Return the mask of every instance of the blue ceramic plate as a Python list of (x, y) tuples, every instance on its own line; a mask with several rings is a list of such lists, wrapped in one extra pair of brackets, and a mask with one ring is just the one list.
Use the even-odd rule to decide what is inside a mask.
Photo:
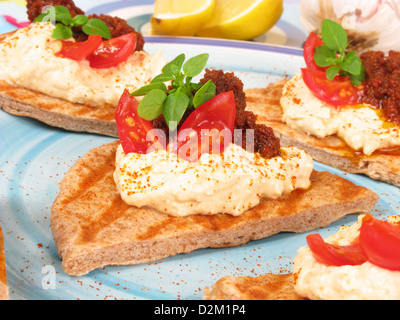
[[(240, 276), (245, 275), (255, 276), (267, 273), (287, 273), (292, 271), (292, 262), (298, 248), (305, 243), (305, 234), (284, 233), (237, 247), (221, 249), (203, 249), (187, 254), (182, 254), (152, 263), (132, 266), (114, 266), (96, 270), (85, 276), (79, 277), (68, 276), (63, 270), (53, 240), (49, 222), (51, 206), (58, 192), (58, 184), (72, 165), (89, 150), (116, 139), (92, 134), (73, 133), (50, 127), (32, 119), (10, 115), (0, 110), (0, 178), (0, 215), (5, 241), (8, 280), (11, 299), (202, 299), (202, 290), (226, 275)], [(244, 83), (246, 88), (263, 87), (285, 75), (292, 75), (303, 65), (302, 50), (279, 47), (250, 42), (222, 41), (218, 40), (152, 37), (144, 48), (151, 53), (161, 50), (168, 60), (184, 52), (187, 57), (206, 52), (210, 54), (209, 67), (223, 68), (227, 71), (235, 71)], [(316, 170), (326, 170), (347, 178), (357, 184), (370, 188), (382, 197), (372, 214), (383, 217), (400, 213), (399, 206), (400, 193), (398, 188), (372, 180), (364, 176), (348, 174), (315, 162)], [(335, 233), (340, 225), (354, 223), (358, 217), (352, 214), (319, 231), (324, 236)]]

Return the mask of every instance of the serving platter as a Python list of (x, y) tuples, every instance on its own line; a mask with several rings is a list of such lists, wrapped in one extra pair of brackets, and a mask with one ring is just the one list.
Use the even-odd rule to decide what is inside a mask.
[[(131, 266), (109, 266), (79, 277), (68, 276), (63, 270), (53, 240), (49, 222), (51, 206), (58, 192), (58, 184), (72, 165), (90, 149), (115, 140), (114, 138), (84, 133), (74, 133), (51, 127), (29, 118), (13, 116), (1, 110), (0, 115), (0, 218), (4, 234), (7, 266), (7, 273), (11, 299), (50, 300), (97, 299), (160, 300), (199, 300), (203, 298), (202, 290), (226, 275), (241, 276), (245, 275), (256, 276), (268, 273), (288, 273), (292, 271), (292, 262), (298, 248), (305, 244), (306, 234), (283, 233), (234, 248), (203, 249), (187, 254), (182, 254), (151, 263)], [(302, 50), (288, 47), (267, 45), (262, 43), (194, 38), (146, 37), (145, 49), (150, 53), (161, 50), (168, 61), (183, 52), (187, 58), (205, 52), (210, 54), (208, 67), (233, 71), (243, 82), (246, 88), (264, 87), (269, 83), (294, 74), (303, 66)], [(329, 171), (369, 188), (381, 196), (372, 214), (380, 218), (400, 214), (400, 195), (399, 188), (359, 175), (349, 174), (316, 162), (315, 169)], [(311, 232), (320, 232), (324, 237), (336, 232), (341, 225), (352, 225), (356, 220), (358, 215), (350, 215), (326, 227)]]

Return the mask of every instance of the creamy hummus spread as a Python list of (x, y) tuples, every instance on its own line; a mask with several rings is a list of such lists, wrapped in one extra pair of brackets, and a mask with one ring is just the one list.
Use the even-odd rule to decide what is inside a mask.
[(308, 188), (310, 184), (310, 175), (313, 169), (313, 160), (305, 151), (292, 147), (282, 148), (282, 156), (269, 159), (262, 158), (259, 154), (246, 151), (241, 147), (231, 143), (225, 150), (223, 154), (203, 154), (198, 162), (194, 163), (178, 158), (176, 154), (163, 150), (145, 154), (130, 153), (125, 155), (120, 145), (117, 151), (114, 179), (123, 200), (130, 205), (141, 207), (150, 207), (174, 216), (184, 216), (194, 214), (208, 214), (227, 213), (235, 216), (239, 215), (258, 204), (261, 198), (277, 198), (292, 191), (297, 188)]
[[(336, 266), (328, 266), (317, 262), (309, 248), (306, 246), (299, 249), (293, 264), (293, 272), (295, 281), (294, 286), (296, 293), (304, 297), (317, 300), (323, 299), (324, 300), (353, 300), (357, 299), (366, 300), (396, 300), (400, 299), (400, 271), (393, 271), (379, 267), (368, 262), (355, 266), (346, 265), (338, 267)], [(344, 226), (339, 229), (338, 233), (324, 240), (329, 243), (343, 246), (352, 244), (353, 240), (358, 237), (363, 214), (352, 227)]]
[(387, 122), (384, 117), (382, 111), (375, 108), (369, 105), (344, 106), (337, 110), (333, 107), (325, 103), (313, 95), (302, 79), (301, 73), (296, 73), (285, 85), (282, 92), (281, 104), (283, 112), (283, 121), (293, 128), (302, 131), (320, 138), (335, 134), (342, 139), (354, 150), (361, 151), (367, 155), (371, 155), (375, 150), (396, 147), (400, 146), (400, 126)]
[(61, 48), (61, 40), (54, 39), (50, 36), (55, 27), (50, 23), (32, 23), (28, 27), (20, 29), (0, 42), (0, 79), (15, 85), (23, 87), (72, 102), (98, 106), (110, 105), (116, 106), (122, 93), (125, 88), (132, 91), (150, 82), (152, 78), (160, 73), (166, 62), (163, 58), (160, 51), (152, 55), (142, 51), (134, 52), (126, 62), (121, 63), (116, 67), (101, 69), (91, 68), (87, 60), (77, 61), (66, 58), (62, 58), (55, 55)]

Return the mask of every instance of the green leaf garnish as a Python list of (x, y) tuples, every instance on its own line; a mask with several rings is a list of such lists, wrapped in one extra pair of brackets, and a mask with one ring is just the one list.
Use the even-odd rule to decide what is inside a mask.
[(194, 57), (190, 58), (183, 66), (183, 70), (184, 74), (188, 77), (194, 77), (199, 74), (201, 73), (201, 72), (205, 67), (207, 63), (209, 56), (208, 54), (204, 54)]
[(71, 24), (73, 26), (82, 26), (86, 24), (88, 22), (89, 18), (87, 16), (83, 15), (76, 15), (73, 19), (72, 17)]
[(56, 39), (68, 39), (72, 37), (72, 30), (66, 26), (62, 24), (56, 24), (56, 26), (54, 30), (53, 29), (52, 37)]
[(348, 37), (346, 32), (343, 27), (339, 24), (331, 20), (325, 19), (322, 24), (321, 33), (322, 40), (329, 49), (334, 50), (340, 52), (344, 52), (348, 44)]
[(315, 63), (321, 67), (329, 67), (326, 72), (327, 77), (331, 82), (337, 75), (344, 76), (349, 76), (352, 84), (357, 85), (361, 84), (365, 78), (364, 68), (360, 59), (357, 55), (355, 51), (345, 52), (349, 44), (347, 34), (344, 28), (339, 23), (326, 19), (322, 22), (321, 35), (324, 45), (315, 48), (314, 59)]
[(174, 131), (178, 125), (179, 121), (183, 116), (189, 104), (189, 97), (183, 92), (181, 88), (178, 88), (176, 91), (169, 95), (165, 101), (163, 112), (164, 118), (169, 127), (170, 131)]
[(99, 35), (105, 39), (111, 39), (111, 34), (109, 29), (106, 23), (100, 19), (94, 18), (90, 19), (84, 15), (77, 15), (72, 18), (69, 9), (63, 6), (60, 5), (49, 8), (46, 12), (40, 14), (33, 22), (50, 22), (56, 25), (55, 29), (52, 34), (52, 37), (56, 39), (67, 39), (71, 38), (73, 34), (72, 29), (74, 27), (82, 27), (83, 32), (88, 35)]
[(163, 113), (164, 103), (167, 97), (166, 93), (162, 90), (158, 89), (152, 89), (149, 93), (145, 95), (141, 102), (138, 106), (138, 115), (142, 118), (149, 121), (157, 118)]
[(168, 90), (164, 82), (159, 81), (157, 82), (151, 82), (151, 83), (140, 88), (136, 90), (129, 95), (134, 96), (143, 96), (147, 94), (153, 90), (156, 89), (163, 90), (161, 91), (167, 92)]
[[(216, 95), (216, 88), (215, 84), (209, 81), (203, 85), (198, 83), (192, 83), (192, 79), (203, 71), (207, 63), (209, 56), (208, 54), (201, 54), (191, 58), (185, 62), (185, 55), (181, 54), (165, 65), (162, 69), (162, 73), (153, 78), (150, 84), (144, 86), (131, 93), (131, 96), (144, 96), (138, 106), (138, 114), (143, 118), (150, 121), (155, 119), (162, 114), (170, 130), (174, 131), (184, 115), (186, 110), (191, 107), (196, 108)], [(170, 82), (170, 85), (166, 86), (164, 82)]]
[(181, 54), (168, 63), (162, 68), (162, 72), (164, 73), (171, 74), (178, 71), (182, 68), (184, 60), (185, 60), (185, 54)]
[(111, 34), (109, 29), (107, 25), (104, 21), (101, 20), (96, 18), (92, 18), (87, 21), (82, 27), (83, 32), (87, 34), (88, 35), (100, 35), (102, 38), (107, 39), (111, 39)]
[(198, 107), (212, 98), (216, 95), (216, 87), (214, 83), (210, 80), (209, 81), (199, 88), (195, 95), (193, 99), (193, 105), (196, 109)]

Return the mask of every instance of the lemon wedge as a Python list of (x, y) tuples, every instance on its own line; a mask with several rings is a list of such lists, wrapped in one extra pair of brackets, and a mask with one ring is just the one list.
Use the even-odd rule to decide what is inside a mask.
[(153, 15), (150, 19), (151, 29), (153, 35), (162, 35), (185, 36), (193, 36), (204, 23), (210, 19), (215, 7), (215, 0), (156, 0), (154, 4), (154, 10)]
[(220, 38), (224, 38), (242, 40), (250, 40), (266, 32), (275, 25), (281, 16), (283, 11), (283, 0), (216, 0), (216, 3), (213, 15), (210, 20), (203, 25), (196, 35), (204, 37)]

